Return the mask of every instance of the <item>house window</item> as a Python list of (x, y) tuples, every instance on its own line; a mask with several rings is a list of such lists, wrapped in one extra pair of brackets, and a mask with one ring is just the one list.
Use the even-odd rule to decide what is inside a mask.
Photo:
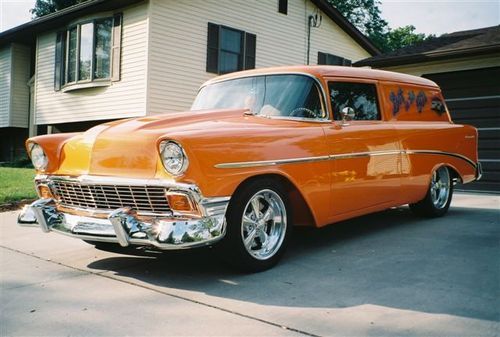
[(354, 112), (353, 120), (380, 120), (380, 115), (378, 107), (377, 92), (375, 84), (363, 83), (333, 82), (329, 82), (328, 85), (330, 93), (331, 104), (334, 116), (334, 120), (341, 120), (342, 118), (341, 114), (343, 109), (347, 107), (352, 108)]
[(279, 13), (287, 15), (288, 5), (288, 0), (278, 0), (278, 11)]
[(208, 23), (207, 63), (206, 68), (207, 72), (222, 74), (247, 69), (251, 69), (255, 68), (256, 35), (239, 30), (211, 23)]
[(102, 18), (84, 22), (71, 26), (66, 30), (58, 33), (56, 43), (54, 89), (59, 90), (64, 86), (76, 84), (119, 80), (120, 64), (121, 24), (121, 13), (112, 17)]
[(335, 55), (321, 52), (320, 52), (318, 52), (318, 60), (317, 64), (320, 65), (336, 65), (347, 66), (351, 66), (352, 62), (351, 60)]

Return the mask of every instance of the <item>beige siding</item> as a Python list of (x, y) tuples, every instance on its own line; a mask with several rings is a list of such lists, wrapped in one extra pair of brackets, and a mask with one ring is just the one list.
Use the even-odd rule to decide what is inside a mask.
[(11, 49), (9, 45), (4, 47), (0, 48), (0, 128), (10, 126), (10, 104), (11, 82)]
[(469, 57), (461, 59), (455, 59), (430, 62), (382, 68), (381, 69), (404, 73), (419, 76), (426, 74), (438, 73), (485, 68), (490, 67), (500, 66), (500, 53), (486, 56)]
[(49, 32), (38, 36), (37, 49), (35, 124), (49, 124), (120, 118), (136, 116), (142, 116), (146, 114), (146, 85), (147, 63), (147, 40), (148, 21), (147, 14), (148, 4), (142, 4), (123, 10), (121, 77), (121, 81), (113, 82), (107, 87), (81, 89), (68, 92), (54, 91), (54, 64), (56, 32)]
[(28, 82), (30, 79), (30, 48), (27, 46), (16, 44), (12, 44), (12, 82), (11, 105), (11, 111), (10, 122), (12, 127), (18, 127), (27, 128), (29, 119), (29, 89)]
[[(257, 35), (256, 60), (256, 68), (283, 65), (306, 64), (306, 48), (307, 16), (319, 12), (309, 0), (288, 0), (288, 16), (277, 12), (277, 1), (213, 0), (194, 1), (190, 0), (151, 0), (150, 18), (149, 74), (148, 91), (149, 114), (154, 114), (188, 109), (201, 83), (216, 75), (206, 72), (207, 26), (209, 22), (220, 24), (252, 33)], [(371, 56), (363, 49), (323, 13), (322, 26), (312, 29), (310, 64), (316, 64), (318, 51), (326, 52), (351, 59), (353, 62)]]

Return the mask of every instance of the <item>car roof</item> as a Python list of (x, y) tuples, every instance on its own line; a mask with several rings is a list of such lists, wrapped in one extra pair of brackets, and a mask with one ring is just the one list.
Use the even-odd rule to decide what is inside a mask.
[(262, 68), (236, 72), (216, 77), (204, 83), (203, 86), (213, 83), (225, 80), (257, 75), (272, 74), (301, 73), (311, 75), (319, 78), (326, 77), (338, 77), (353, 78), (377, 80), (410, 84), (425, 86), (438, 87), (436, 83), (430, 80), (421, 77), (400, 73), (381, 70), (377, 70), (366, 68), (361, 68), (342, 66), (329, 66), (322, 65), (318, 66), (290, 66), (280, 67)]

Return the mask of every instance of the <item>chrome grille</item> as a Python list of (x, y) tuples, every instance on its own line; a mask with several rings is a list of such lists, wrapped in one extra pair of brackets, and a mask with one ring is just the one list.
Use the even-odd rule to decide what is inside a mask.
[(79, 182), (54, 180), (50, 184), (54, 194), (62, 206), (83, 208), (88, 209), (112, 210), (123, 207), (131, 207), (140, 213), (162, 213), (171, 212), (165, 194), (166, 190), (165, 187), (155, 186), (108, 185), (102, 184), (83, 184)]

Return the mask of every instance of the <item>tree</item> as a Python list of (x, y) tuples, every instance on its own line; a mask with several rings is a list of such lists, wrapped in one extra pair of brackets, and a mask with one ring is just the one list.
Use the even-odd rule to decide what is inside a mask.
[(380, 4), (380, 0), (328, 0), (342, 15), (370, 39), (377, 48), (383, 52), (387, 52), (414, 44), (434, 36), (432, 35), (427, 36), (424, 34), (419, 34), (415, 33), (415, 27), (411, 25), (394, 29), (389, 28), (388, 23), (381, 17)]
[(397, 28), (393, 30), (389, 30), (386, 36), (386, 48), (389, 50), (394, 50), (409, 46), (425, 40), (429, 38), (434, 37), (434, 35), (426, 35), (422, 33), (415, 33), (416, 28), (412, 25), (408, 25), (406, 26)]
[(88, 0), (36, 0), (35, 6), (30, 11), (34, 18), (39, 17), (55, 12), (73, 5), (87, 1)]

